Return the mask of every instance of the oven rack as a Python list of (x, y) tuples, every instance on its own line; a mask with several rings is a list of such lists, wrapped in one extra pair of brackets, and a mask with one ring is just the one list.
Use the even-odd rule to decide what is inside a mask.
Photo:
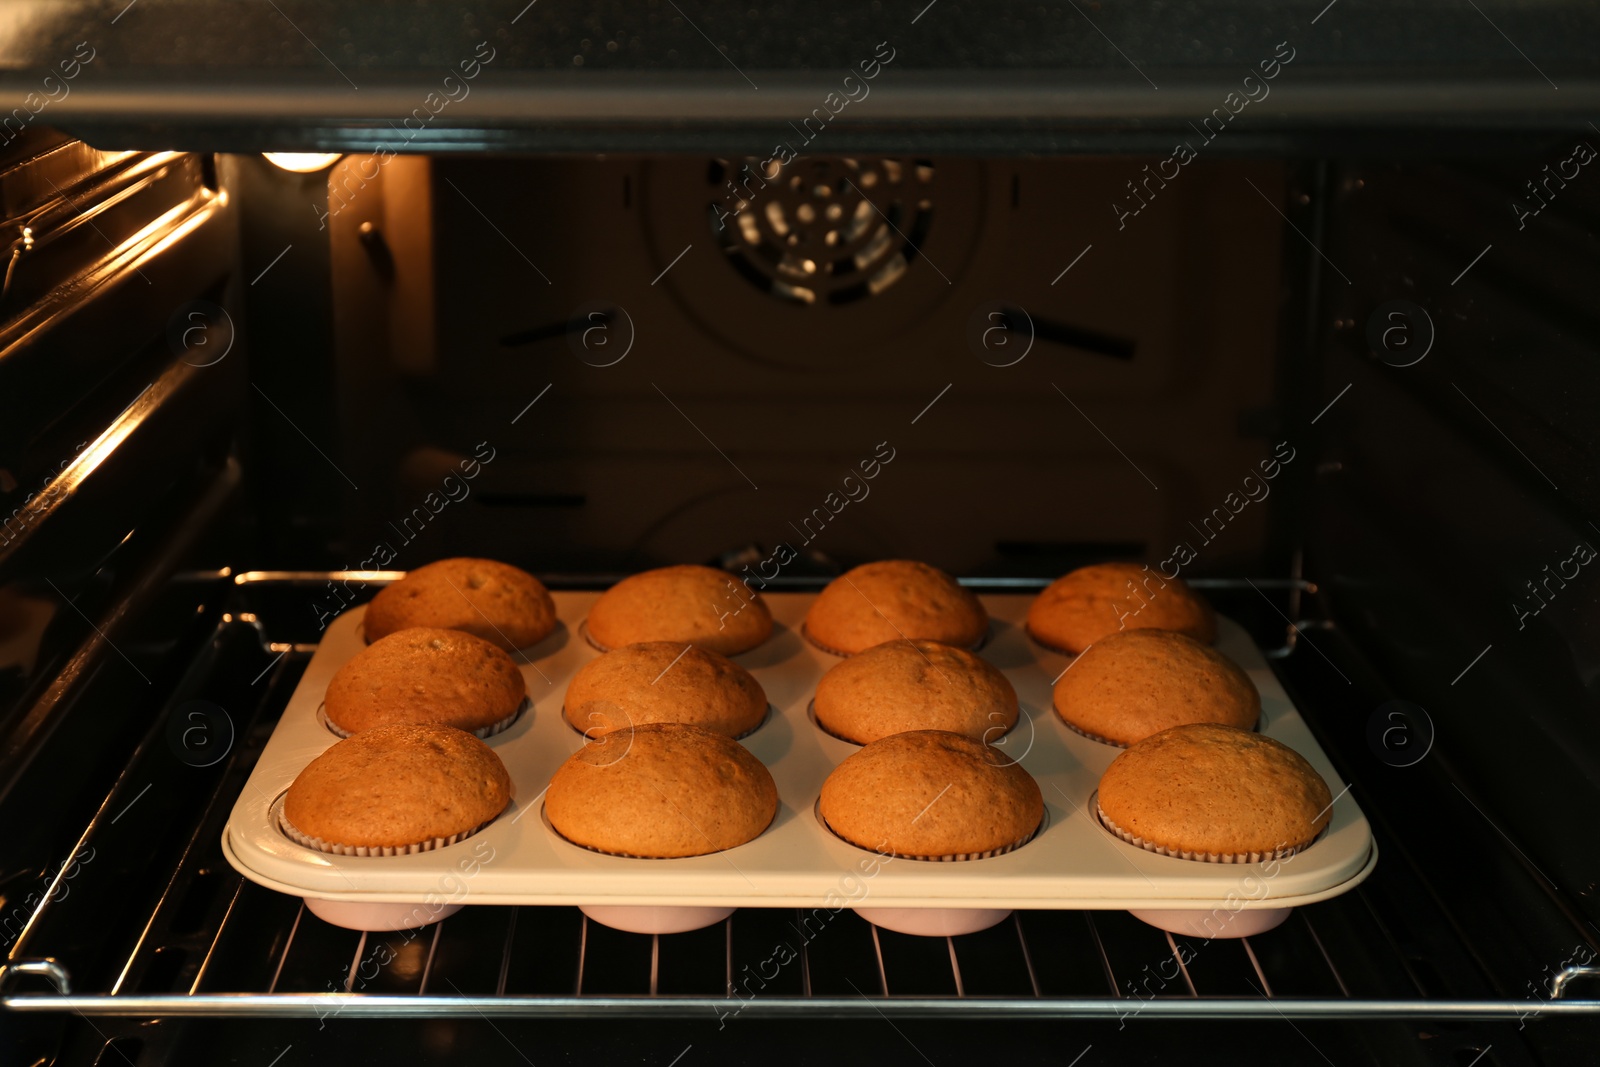
[[(804, 921), (804, 909), (746, 909), (698, 935), (633, 935), (600, 928), (575, 908), (523, 906), (485, 907), (473, 927), (501, 926), (503, 940), (485, 955), (499, 960), (493, 992), (466, 992), (434, 973), (442, 944), (455, 949), (451, 918), (419, 931), (373, 934), (341, 930), (318, 922), (300, 904), (265, 993), (203, 991), (211, 954), (204, 959), (188, 993), (74, 993), (67, 969), (54, 959), (26, 959), (0, 966), (0, 1010), (119, 1017), (249, 1016), (291, 1018), (431, 1016), (482, 1017), (587, 1017), (600, 1012), (634, 1019), (709, 1015), (716, 1018), (981, 1016), (986, 1018), (1393, 1019), (1512, 1019), (1600, 1013), (1600, 1001), (1566, 997), (1574, 980), (1600, 978), (1600, 967), (1570, 965), (1552, 977), (1547, 998), (1484, 1000), (1354, 997), (1310, 917), (1292, 916), (1285, 932), (1202, 945), (1150, 930), (1165, 941), (1166, 955), (1131, 974), (1113, 963), (1105, 927), (1137, 922), (1117, 912), (1054, 912), (1046, 923), (1035, 913), (1016, 913), (989, 932), (953, 938), (913, 938), (889, 933), (851, 916), (839, 926), (870, 945), (876, 978), (863, 989), (846, 971), (818, 974), (811, 945), (802, 944), (794, 961), (801, 994), (766, 994), (745, 968), (734, 969), (738, 917), (753, 910), (771, 913), (751, 924)], [(1104, 995), (1049, 995), (1034, 964), (1027, 929), (1060, 936), (1060, 925), (1079, 926), (1096, 951), (1089, 964), (1102, 970)], [(576, 967), (567, 992), (521, 993), (507, 989), (520, 929), (523, 937), (576, 933)], [(676, 939), (690, 954), (721, 943), (723, 995), (663, 992), (662, 985)], [(313, 954), (324, 955), (329, 941), (350, 944), (326, 991), (278, 988), (302, 929), (324, 941)], [(420, 970), (385, 983), (415, 988), (411, 992), (358, 993), (397, 944), (426, 946)], [(626, 992), (614, 958), (605, 962), (599, 992), (584, 991), (598, 982), (587, 966), (592, 939), (631, 940), (639, 990)], [(1282, 976), (1273, 957), (1290, 940), (1314, 945), (1316, 959), (1292, 961)], [(908, 993), (889, 974), (912, 969), (935, 957), (946, 957), (948, 973), (919, 969)], [(1321, 984), (1337, 988), (1338, 996), (1293, 996), (1277, 991), (1286, 976), (1300, 989)], [(22, 976), (42, 977), (55, 986), (55, 993), (19, 993), (12, 990)], [(1204, 961), (1217, 976), (1215, 993), (1190, 964)], [(982, 992), (1021, 982), (1031, 988), (1025, 996)], [(1015, 957), (1011, 971), (995, 965), (1009, 946)], [(848, 995), (814, 990), (842, 983), (854, 990)], [(974, 958), (991, 966), (971, 968)]]
[[(84, 828), (75, 847), (101, 850), (69, 895), (47, 893), (25, 922), (0, 970), (0, 1012), (108, 1017), (362, 1017), (727, 1018), (1300, 1019), (1534, 1020), (1600, 1014), (1600, 1000), (1584, 995), (1600, 968), (1581, 964), (1496, 972), (1500, 949), (1457, 914), (1472, 902), (1430, 882), (1406, 848), (1383, 843), (1388, 862), (1351, 894), (1298, 909), (1284, 926), (1256, 937), (1200, 943), (1162, 933), (1119, 911), (1020, 912), (989, 931), (943, 940), (882, 932), (845, 910), (822, 920), (801, 910), (744, 908), (710, 930), (667, 936), (628, 935), (591, 923), (575, 907), (475, 906), (422, 930), (367, 935), (328, 926), (290, 898), (246, 882), (221, 857), (220, 836), (228, 811), (316, 646), (305, 604), (339, 573), (222, 575), (231, 588), (168, 704), (201, 691), (242, 712), (237, 745), (197, 788), (193, 769), (171, 759), (164, 720), (154, 723)], [(1360, 658), (1328, 623), (1315, 620), (1316, 586), (1299, 580), (1197, 583), (1271, 648), (1274, 632), (1282, 645), (1274, 661), (1289, 685), (1332, 668), (1331, 654), (1351, 673)], [(190, 786), (172, 802), (175, 863), (139, 869), (149, 850), (116, 826), (157, 780), (177, 774)], [(1563, 944), (1593, 941), (1554, 890), (1530, 875), (1519, 911), (1544, 914)], [(102, 919), (106, 900), (146, 899), (149, 907), (122, 911), (114, 927)], [(1281, 639), (1288, 635), (1314, 634), (1317, 656)], [(799, 946), (778, 966), (773, 947), (786, 938)]]

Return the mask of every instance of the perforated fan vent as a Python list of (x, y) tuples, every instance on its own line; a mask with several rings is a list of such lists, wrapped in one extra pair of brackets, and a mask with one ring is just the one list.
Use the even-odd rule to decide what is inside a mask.
[(751, 158), (739, 161), (715, 160), (707, 175), (714, 192), (708, 211), (712, 233), (739, 274), (772, 296), (800, 305), (843, 304), (875, 296), (906, 276), (932, 224), (934, 167), (927, 161), (832, 159), (799, 159), (784, 167)]

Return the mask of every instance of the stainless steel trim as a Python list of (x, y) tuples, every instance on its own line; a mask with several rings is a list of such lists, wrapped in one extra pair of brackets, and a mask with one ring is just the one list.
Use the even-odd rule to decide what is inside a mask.
[[(238, 1016), (297, 1018), (328, 1017), (593, 1017), (598, 1013), (631, 1018), (673, 1018), (727, 1007), (726, 997), (670, 997), (427, 996), (326, 993), (322, 994), (83, 995), (69, 994), (11, 994), (0, 997), (0, 1010), (33, 1013), (69, 1012), (110, 1017), (163, 1017)], [(1141, 1017), (1204, 1019), (1358, 1018), (1419, 1019), (1466, 1018), (1501, 1019), (1600, 1014), (1600, 1000), (1357, 1000), (1321, 998), (1210, 998), (1140, 999), (1137, 1012)], [(976, 1018), (1111, 1018), (1129, 1015), (1129, 1001), (1115, 998), (975, 998), (939, 997), (756, 997), (744, 1002), (740, 1013), (769, 1018), (970, 1016)]]
[[(176, 144), (188, 147), (203, 130), (205, 147), (347, 151), (385, 147), (416, 152), (472, 152), (537, 132), (556, 144), (622, 127), (669, 124), (703, 135), (805, 115), (830, 86), (821, 73), (757, 70), (762, 91), (751, 94), (735, 78), (712, 81), (698, 72), (604, 72), (576, 80), (566, 71), (507, 70), (478, 87), (440, 123), (402, 133), (392, 122), (418, 105), (415, 80), (369, 73), (357, 94), (329, 92), (325, 84), (299, 79), (252, 79), (240, 71), (234, 83), (191, 84), (122, 79), (83, 85), (52, 108), (53, 122), (97, 145), (123, 146), (158, 115)], [(1118, 129), (1137, 124), (1164, 132), (1215, 106), (1222, 86), (1214, 74), (1168, 81), (1157, 94), (1131, 78), (1112, 85), (1098, 72), (907, 70), (873, 92), (874, 111), (841, 115), (829, 136), (853, 141), (868, 134), (873, 124), (939, 123), (954, 127), (1025, 123)], [(1529, 77), (1456, 77), (1431, 81), (1390, 75), (1351, 85), (1349, 79), (1305, 74), (1273, 91), (1274, 109), (1257, 117), (1261, 135), (1359, 125), (1377, 130), (1439, 125), (1446, 116), (1466, 117), (1481, 129), (1569, 129), (1598, 106), (1600, 87), (1592, 77), (1571, 74), (1553, 97), (1543, 81)], [(28, 88), (21, 73), (7, 72), (0, 82), (20, 94)], [(658, 148), (682, 145), (664, 129), (656, 134)]]
[(9, 978), (18, 975), (42, 975), (49, 978), (61, 995), (70, 995), (71, 991), (70, 975), (65, 967), (58, 961), (52, 958), (31, 959), (0, 964), (0, 990), (4, 989)]
[(1558, 999), (1562, 998), (1569, 983), (1576, 979), (1591, 978), (1600, 978), (1600, 966), (1568, 966), (1552, 978), (1550, 988), (1552, 998)]

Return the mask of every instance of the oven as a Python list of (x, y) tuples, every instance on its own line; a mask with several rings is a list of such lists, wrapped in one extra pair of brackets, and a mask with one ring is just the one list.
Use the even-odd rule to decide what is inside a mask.
[[(0, 5), (0, 194), (5, 278), (0, 307), (0, 1061), (25, 1065), (365, 1062), (959, 1062), (1519, 1065), (1591, 1062), (1599, 1013), (1600, 569), (1600, 301), (1600, 8), (1588, 3), (987, 3), (275, 3), (113, 2)], [(892, 556), (933, 562), (982, 594), (1032, 593), (1078, 565), (1124, 559), (1176, 570), (1251, 637), (1369, 822), (1381, 857), (1367, 880), (1261, 935), (1193, 946), (1116, 910), (1030, 908), (981, 933), (933, 939), (883, 931), (847, 912), (730, 1016), (735, 977), (793, 928), (795, 909), (748, 906), (692, 934), (623, 934), (564, 906), (479, 904), (421, 930), (359, 934), (241, 876), (222, 854), (223, 826), (333, 619), (415, 566), (452, 555), (500, 558), (578, 592), (669, 562), (758, 567), (782, 544), (794, 549), (771, 588), (807, 594), (854, 564)], [(859, 458), (894, 451), (870, 495), (819, 511)]]

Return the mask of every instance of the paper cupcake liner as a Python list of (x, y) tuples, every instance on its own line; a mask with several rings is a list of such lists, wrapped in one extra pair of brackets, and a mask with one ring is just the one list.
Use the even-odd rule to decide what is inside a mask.
[[(778, 710), (772, 703), (768, 702), (762, 717), (754, 726), (740, 734), (732, 736), (733, 740), (739, 741), (749, 737), (766, 725), (778, 714)], [(564, 703), (561, 712), (562, 720), (569, 728), (587, 740), (591, 740), (587, 732), (574, 724), (568, 715)], [(628, 727), (618, 727), (615, 729), (623, 729)]]
[(822, 723), (815, 710), (815, 697), (808, 700), (807, 709), (807, 717), (816, 728), (826, 735), (842, 742), (859, 747), (864, 747), (864, 743), (845, 737), (833, 731)]
[[(1129, 743), (1119, 742), (1089, 732), (1068, 721), (1063, 713), (1052, 703), (1052, 707), (1058, 720), (1069, 730), (1090, 740), (1113, 747), (1124, 749), (1129, 748)], [(1259, 714), (1250, 731), (1259, 733), (1265, 715)]]
[(592, 635), (587, 623), (587, 617), (579, 623), (579, 632), (584, 641), (592, 648), (602, 653), (606, 653), (612, 651), (612, 649), (599, 643)]
[[(813, 647), (825, 653), (843, 658), (850, 658), (856, 653), (849, 653), (831, 647), (818, 641), (810, 635), (808, 628), (802, 623), (800, 630), (801, 635), (805, 641)], [(967, 646), (960, 646), (971, 652), (978, 652), (988, 644), (993, 630), (992, 620), (977, 642)], [(935, 640), (931, 638), (915, 638), (912, 640)], [(905, 638), (893, 638), (890, 640), (900, 640)]]
[(830, 834), (840, 841), (854, 848), (877, 855), (889, 856), (898, 859), (907, 859), (925, 862), (961, 862), (991, 858), (1012, 852), (1027, 844), (1036, 837), (1046, 824), (1046, 817), (1042, 817), (1038, 825), (1026, 835), (1012, 843), (985, 851), (942, 855), (919, 855), (896, 852), (883, 852), (857, 844), (840, 835), (820, 812), (820, 795), (814, 805), (814, 813), (820, 825)]
[(1269, 861), (1286, 859), (1310, 847), (1320, 838), (1321, 834), (1309, 841), (1271, 851), (1256, 851), (1244, 853), (1212, 853), (1177, 849), (1155, 844), (1121, 828), (1108, 817), (1100, 807), (1097, 792), (1093, 798), (1096, 815), (1100, 823), (1120, 840), (1146, 851), (1168, 857), (1201, 862), (1228, 864), (1256, 864)]
[(1023, 630), (1029, 640), (1045, 650), (1062, 655), (1075, 658), (1087, 652), (1092, 643), (1079, 652), (1074, 652), (1062, 646), (1050, 643), (1036, 636), (1031, 629), (1024, 625)]
[[(693, 859), (720, 854), (749, 843), (748, 841), (711, 852), (699, 853), (692, 856), (678, 856), (674, 857), (652, 856), (603, 849), (571, 840), (555, 828), (549, 817), (546, 806), (541, 802), (540, 809), (541, 819), (548, 830), (562, 842), (589, 852), (620, 858), (661, 862), (682, 859)], [(771, 821), (749, 841), (753, 841), (765, 834), (776, 820), (776, 811)]]
[[(487, 726), (470, 731), (475, 736), (481, 739), (486, 739), (504, 731), (514, 724), (532, 705), (531, 698), (525, 697), (510, 715)], [(342, 739), (346, 739), (354, 735), (347, 731), (333, 723), (326, 713), (324, 704), (320, 702), (317, 711), (318, 720), (329, 732)]]
[(283, 813), (284, 796), (280, 796), (273, 804), (270, 813), (272, 821), (287, 838), (299, 845), (326, 854), (354, 857), (392, 857), (424, 853), (456, 843), (476, 834), (492, 823), (491, 819), (468, 830), (444, 837), (436, 837), (426, 841), (400, 846), (355, 846), (335, 843), (304, 833), (293, 826)]

